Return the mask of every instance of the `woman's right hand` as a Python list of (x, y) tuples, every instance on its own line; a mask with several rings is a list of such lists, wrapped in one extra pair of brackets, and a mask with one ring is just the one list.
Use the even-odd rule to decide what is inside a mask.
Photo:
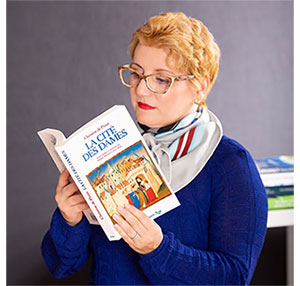
[(88, 205), (82, 195), (79, 191), (75, 183), (69, 181), (70, 175), (66, 168), (61, 174), (58, 181), (58, 186), (57, 184), (55, 199), (62, 215), (67, 223), (72, 226), (76, 225), (81, 221), (83, 216), (82, 211), (83, 211), (89, 208)]

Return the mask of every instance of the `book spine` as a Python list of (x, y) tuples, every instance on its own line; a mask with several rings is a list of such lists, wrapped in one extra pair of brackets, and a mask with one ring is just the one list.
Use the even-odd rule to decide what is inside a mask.
[(287, 196), (294, 195), (294, 186), (292, 185), (288, 186), (280, 186), (270, 187), (266, 187), (266, 192), (268, 197), (270, 198), (270, 197)]
[(288, 186), (282, 186), (270, 187), (266, 187), (266, 191), (268, 196), (268, 206), (269, 210), (283, 209), (294, 208), (294, 187), (295, 186), (292, 185)]
[(79, 189), (91, 208), (94, 210), (94, 214), (98, 214), (97, 218), (99, 222), (104, 220), (104, 218), (96, 204), (93, 199), (87, 188), (76, 169), (66, 152), (65, 150), (61, 150), (61, 156), (65, 163), (65, 165), (69, 171), (74, 181)]
[(291, 168), (263, 168), (259, 169), (261, 174), (271, 174), (286, 173), (290, 173), (294, 172), (294, 167), (289, 167)]
[(289, 186), (294, 184), (294, 173), (290, 172), (291, 173), (283, 173), (265, 174), (260, 174), (262, 181), (265, 187), (280, 186)]
[(273, 198), (273, 197), (268, 198), (268, 208), (269, 210), (286, 209), (294, 208), (294, 196), (292, 195), (288, 195), (286, 196), (281, 196)]

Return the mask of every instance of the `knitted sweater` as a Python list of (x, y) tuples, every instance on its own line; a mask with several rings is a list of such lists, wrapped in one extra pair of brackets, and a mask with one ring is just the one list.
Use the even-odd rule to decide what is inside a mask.
[(93, 256), (92, 277), (93, 283), (108, 285), (179, 284), (208, 285), (244, 285), (250, 283), (265, 237), (268, 210), (266, 193), (255, 164), (248, 151), (236, 141), (223, 136), (216, 150), (203, 169), (192, 182), (175, 194), (182, 205), (156, 219), (163, 232), (163, 240), (157, 249), (147, 255), (142, 255), (135, 252), (122, 240), (109, 242), (102, 230), (99, 226), (90, 225), (85, 218), (76, 226), (70, 226), (65, 222), (58, 209), (54, 212), (50, 229), (45, 236), (42, 243), (42, 254), (49, 271), (57, 278), (68, 276), (80, 269), (86, 262), (91, 252)]

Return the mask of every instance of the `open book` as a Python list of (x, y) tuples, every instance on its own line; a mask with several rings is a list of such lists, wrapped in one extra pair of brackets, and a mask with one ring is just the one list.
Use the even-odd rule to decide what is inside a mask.
[(93, 224), (100, 224), (109, 240), (117, 240), (121, 238), (114, 228), (113, 214), (118, 213), (117, 209), (118, 205), (132, 204), (150, 217), (154, 219), (180, 205), (164, 176), (155, 161), (125, 106), (114, 106), (86, 124), (66, 139), (61, 131), (50, 128), (37, 132), (60, 172), (67, 168), (69, 172), (91, 209), (84, 212), (89, 222)]

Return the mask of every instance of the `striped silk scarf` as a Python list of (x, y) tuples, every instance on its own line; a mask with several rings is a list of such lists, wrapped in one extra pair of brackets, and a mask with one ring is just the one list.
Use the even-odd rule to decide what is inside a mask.
[(180, 121), (171, 127), (171, 130), (157, 133), (157, 129), (149, 129), (143, 133), (143, 137), (160, 167), (165, 177), (170, 184), (174, 192), (178, 191), (194, 179), (202, 169), (213, 153), (220, 141), (223, 133), (221, 123), (213, 113), (206, 108), (202, 108), (196, 112), (189, 114)]

